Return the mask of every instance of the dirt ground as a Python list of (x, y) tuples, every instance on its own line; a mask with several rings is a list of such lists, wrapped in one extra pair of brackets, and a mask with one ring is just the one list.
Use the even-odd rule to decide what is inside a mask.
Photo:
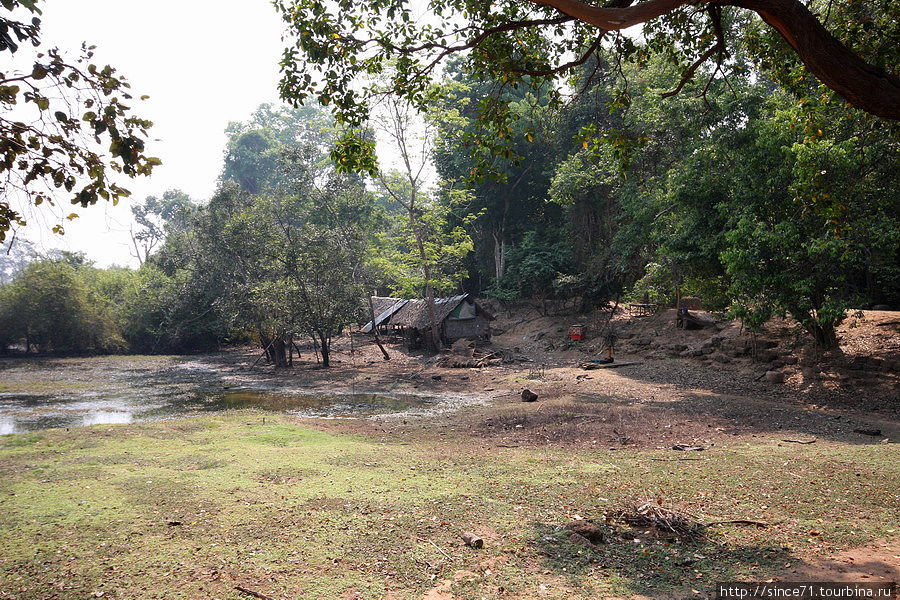
[[(0, 543), (0, 598), (141, 597), (246, 597), (235, 584), (280, 598), (303, 597), (290, 590), (324, 590), (318, 597), (414, 600), (569, 598), (705, 598), (712, 581), (761, 577), (799, 581), (895, 581), (900, 579), (896, 443), (900, 436), (900, 312), (856, 313), (842, 326), (841, 350), (821, 356), (806, 344), (789, 322), (777, 322), (755, 337), (726, 320), (699, 332), (674, 329), (671, 312), (647, 317), (614, 316), (617, 368), (583, 370), (581, 361), (606, 355), (599, 334), (605, 314), (543, 316), (533, 306), (498, 312), (494, 342), (478, 351), (493, 357), (482, 368), (449, 368), (445, 357), (407, 351), (398, 340), (387, 340), (389, 362), (366, 335), (335, 341), (332, 368), (320, 369), (310, 345), (288, 370), (253, 364), (260, 352), (253, 348), (158, 360), (161, 374), (176, 365), (200, 365), (215, 372), (223, 385), (360, 393), (372, 391), (479, 398), (459, 409), (419, 416), (397, 413), (363, 419), (306, 419), (239, 411), (178, 420), (0, 436)], [(573, 519), (604, 519), (612, 505), (633, 497), (657, 496), (660, 502), (707, 519), (762, 519), (768, 528), (725, 526), (700, 546), (669, 539), (657, 530), (604, 525), (609, 537), (600, 549), (572, 545), (561, 526)], [(463, 527), (485, 538), (485, 551), (471, 553), (458, 540)], [(588, 340), (576, 343), (566, 338), (566, 327), (574, 322), (588, 324)], [(537, 395), (536, 402), (521, 401), (525, 389)]]

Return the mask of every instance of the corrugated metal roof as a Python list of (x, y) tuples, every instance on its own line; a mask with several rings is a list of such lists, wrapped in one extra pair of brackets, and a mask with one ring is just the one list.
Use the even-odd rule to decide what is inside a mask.
[[(409, 301), (404, 299), (385, 297), (376, 297), (372, 296), (372, 303), (375, 314), (375, 326), (381, 325), (405, 305)], [(365, 333), (371, 332), (373, 325), (371, 320), (362, 327), (361, 331)]]

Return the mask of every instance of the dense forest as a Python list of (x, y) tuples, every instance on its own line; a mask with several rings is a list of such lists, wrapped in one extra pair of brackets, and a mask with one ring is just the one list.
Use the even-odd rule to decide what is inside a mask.
[[(467, 292), (508, 302), (534, 297), (584, 312), (613, 301), (638, 300), (670, 305), (680, 296), (699, 296), (709, 309), (728, 310), (753, 330), (775, 315), (789, 315), (824, 349), (836, 345), (835, 329), (849, 308), (900, 304), (900, 143), (897, 126), (830, 99), (811, 100), (809, 81), (787, 86), (760, 69), (748, 48), (734, 55), (728, 79), (695, 78), (689, 81), (660, 55), (615, 66), (615, 56), (600, 51), (573, 73), (561, 98), (547, 87), (507, 86), (450, 62), (442, 80), (428, 91), (428, 111), (421, 115), (399, 101), (385, 103), (365, 136), (378, 143), (385, 167), (362, 174), (343, 168), (332, 148), (343, 130), (325, 110), (309, 105), (292, 108), (263, 105), (245, 122), (231, 124), (218, 190), (210, 199), (191, 198), (174, 189), (132, 204), (134, 253), (140, 268), (98, 268), (79, 254), (1, 258), (0, 347), (28, 352), (79, 353), (127, 352), (161, 353), (205, 351), (230, 342), (257, 342), (277, 365), (287, 364), (286, 351), (295, 340), (314, 341), (327, 363), (330, 340), (350, 324), (367, 320), (367, 296), (372, 290), (410, 297)], [(509, 112), (489, 149), (477, 143), (494, 123), (480, 117), (486, 101), (500, 96)]]

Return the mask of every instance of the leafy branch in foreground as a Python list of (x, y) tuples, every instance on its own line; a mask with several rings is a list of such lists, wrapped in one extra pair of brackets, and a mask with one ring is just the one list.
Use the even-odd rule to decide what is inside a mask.
[[(94, 47), (83, 45), (79, 54), (70, 60), (57, 47), (37, 53), (33, 59), (0, 74), (0, 183), (3, 187), (3, 198), (0, 202), (0, 242), (12, 226), (26, 224), (22, 208), (11, 205), (13, 197), (26, 206), (57, 205), (61, 192), (68, 194), (71, 204), (86, 207), (102, 199), (116, 203), (130, 192), (112, 181), (110, 171), (130, 177), (149, 174), (162, 161), (145, 153), (145, 140), (152, 123), (131, 113), (130, 84), (110, 65), (99, 67), (92, 62)], [(7, 51), (16, 56), (21, 42), (40, 47), (40, 21), (35, 15), (28, 24), (11, 16), (22, 7), (37, 15), (39, 11), (33, 2), (22, 0), (3, 0), (3, 8), (8, 14), (0, 14), (0, 52)], [(63, 234), (63, 226), (57, 223), (52, 231)], [(67, 218), (74, 219), (78, 214), (70, 213)]]

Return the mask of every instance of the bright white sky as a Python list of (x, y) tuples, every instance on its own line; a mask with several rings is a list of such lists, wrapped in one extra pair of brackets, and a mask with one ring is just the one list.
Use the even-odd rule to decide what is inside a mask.
[[(166, 189), (181, 188), (197, 201), (210, 198), (221, 170), (225, 139), (224, 130), (229, 121), (246, 120), (260, 103), (277, 101), (278, 63), (282, 49), (280, 20), (268, 0), (156, 0), (151, 3), (122, 0), (46, 0), (40, 3), (43, 11), (42, 37), (45, 43), (76, 52), (84, 40), (96, 46), (95, 63), (112, 65), (128, 78), (136, 97), (146, 93), (151, 99), (133, 104), (137, 114), (154, 121), (148, 151), (164, 161), (151, 177), (120, 181), (138, 199), (163, 193)], [(136, 264), (129, 251), (130, 208), (127, 200), (115, 207), (105, 202), (79, 211), (82, 217), (66, 225), (65, 237), (54, 236), (33, 215), (24, 235), (44, 250), (54, 247), (85, 252), (102, 266)]]

